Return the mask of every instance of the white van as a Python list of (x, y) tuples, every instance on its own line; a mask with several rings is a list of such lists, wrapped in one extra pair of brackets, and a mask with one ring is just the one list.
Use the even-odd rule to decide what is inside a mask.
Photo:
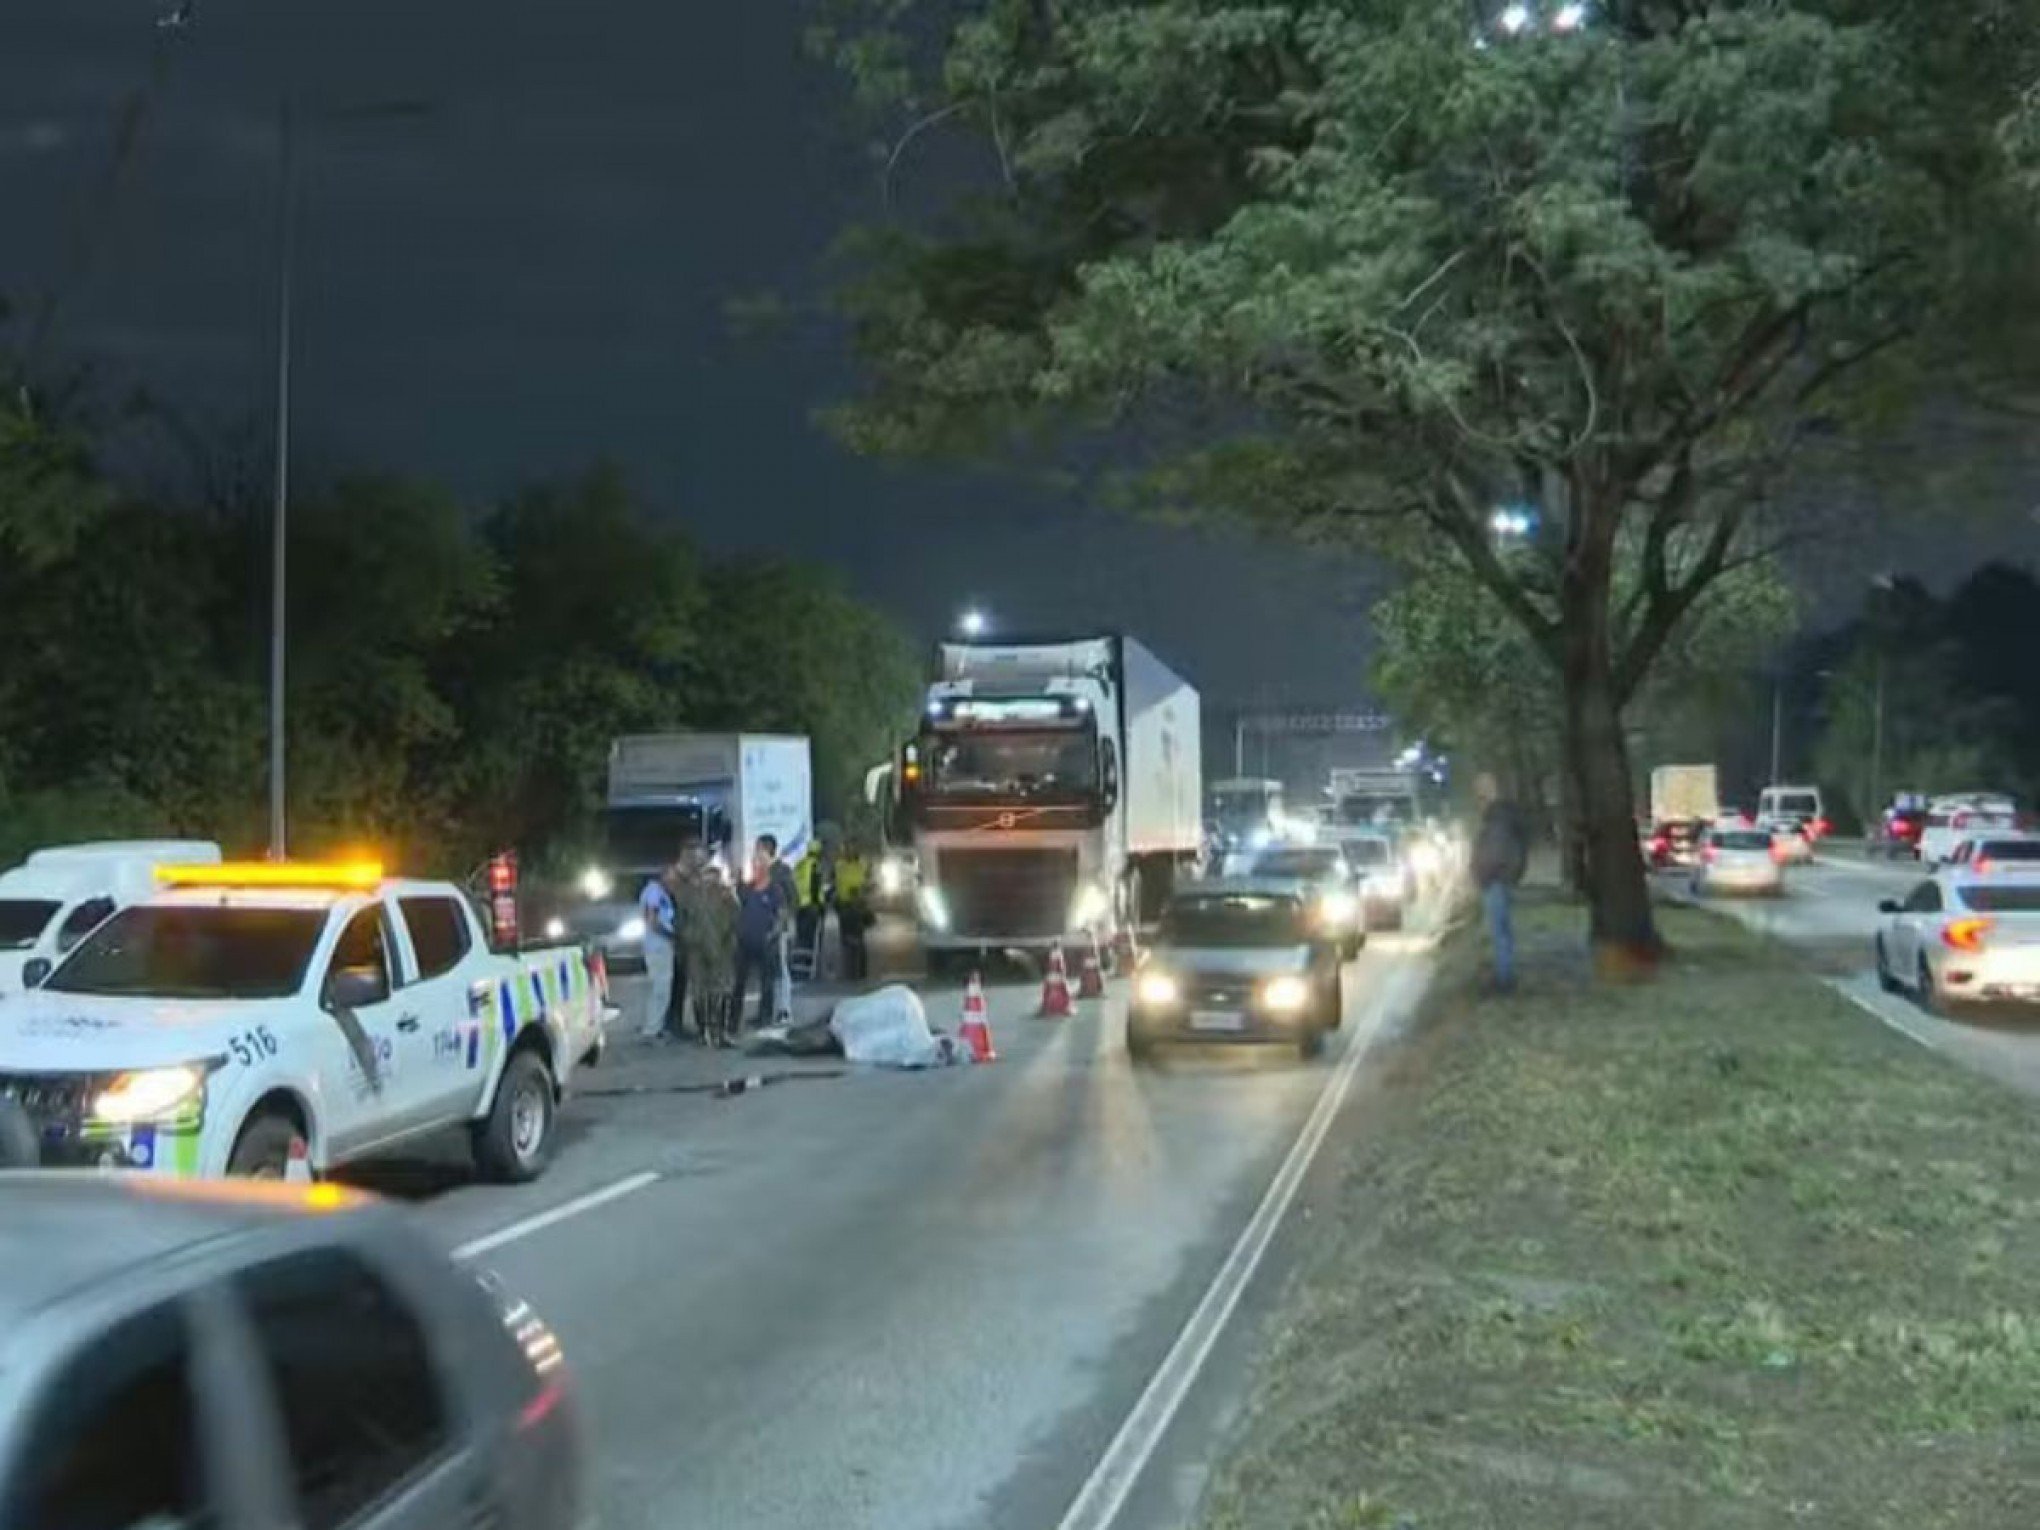
[(1820, 789), (1813, 786), (1774, 786), (1763, 789), (1760, 794), (1756, 817), (1759, 824), (1771, 828), (1805, 828), (1810, 840), (1817, 841), (1826, 836), (1830, 829)]
[(159, 892), (153, 868), (165, 864), (220, 864), (221, 852), (218, 844), (196, 841), (107, 841), (51, 847), (33, 852), (22, 865), (0, 874), (0, 1000), (23, 991), (28, 986), (24, 973), (29, 964), (39, 960), (54, 964), (117, 910)]

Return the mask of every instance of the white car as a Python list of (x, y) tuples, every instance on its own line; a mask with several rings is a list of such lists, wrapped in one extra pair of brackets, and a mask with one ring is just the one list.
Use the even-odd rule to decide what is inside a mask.
[(1691, 892), (1696, 896), (1730, 893), (1780, 895), (1784, 890), (1785, 839), (1760, 828), (1712, 828), (1703, 835), (1691, 881)]
[(48, 847), (32, 852), (22, 865), (0, 874), (0, 998), (24, 991), (26, 967), (39, 961), (52, 965), (120, 908), (157, 892), (155, 868), (163, 864), (218, 864), (222, 858), (218, 844), (196, 841), (108, 841)]
[(1876, 971), (1881, 985), (1889, 992), (1909, 991), (1929, 1010), (1942, 1011), (1959, 1002), (2029, 1002), (2040, 1000), (2040, 875), (2029, 873), (1981, 876), (1952, 872), (1920, 882), (1904, 900), (1885, 900), (1878, 905), (1885, 918), (1875, 940)]
[(467, 899), (451, 883), (386, 879), (374, 864), (316, 867), (261, 864), (158, 868), (167, 889), (114, 915), (46, 975), (31, 968), (32, 991), (0, 1004), (0, 1162), (25, 1155), (47, 1167), (102, 1165), (174, 1174), (282, 1176), (297, 1158), (320, 1171), (448, 1127), (467, 1126), (482, 1171), (504, 1181), (534, 1178), (550, 1156), (555, 1105), (577, 1065), (601, 1049), (606, 1006), (586, 956), (574, 946), (496, 955)]
[(1348, 835), (1337, 843), (1358, 885), (1365, 929), (1401, 930), (1409, 906), (1417, 901), (1416, 872), (1403, 860), (1394, 841), (1386, 835)]
[(1999, 833), (1962, 841), (1947, 859), (1946, 866), (1952, 872), (1978, 875), (2032, 873), (2040, 872), (2040, 835), (2020, 833)]
[(1269, 847), (1254, 855), (1242, 876), (1251, 882), (1292, 884), (1308, 899), (1314, 921), (1326, 937), (1336, 942), (1345, 960), (1353, 959), (1365, 943), (1366, 931), (1359, 883), (1338, 843), (1307, 845), (1289, 843)]
[(1919, 859), (1930, 868), (1949, 860), (1963, 841), (1978, 837), (2016, 831), (2018, 824), (2016, 806), (2010, 798), (1980, 794), (1937, 797), (1930, 802), (1918, 846)]

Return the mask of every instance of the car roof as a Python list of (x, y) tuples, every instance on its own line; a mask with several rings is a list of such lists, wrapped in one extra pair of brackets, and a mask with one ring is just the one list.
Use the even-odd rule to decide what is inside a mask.
[(297, 1186), (249, 1181), (179, 1180), (143, 1174), (29, 1170), (0, 1172), (0, 1330), (59, 1299), (141, 1266), (178, 1257), (204, 1246), (316, 1217), (353, 1219), (381, 1214), (372, 1199), (328, 1185)]
[(1301, 879), (1274, 877), (1239, 876), (1196, 881), (1178, 884), (1171, 901), (1207, 897), (1268, 896), (1302, 900), (1305, 895)]

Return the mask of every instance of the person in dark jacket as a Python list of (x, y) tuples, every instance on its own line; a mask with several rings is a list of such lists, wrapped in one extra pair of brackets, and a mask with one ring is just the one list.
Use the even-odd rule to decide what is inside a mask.
[(1490, 938), (1496, 988), (1506, 993), (1515, 985), (1515, 957), (1513, 933), (1513, 891), (1526, 872), (1528, 852), (1527, 834), (1521, 812), (1513, 802), (1502, 797), (1493, 776), (1483, 773), (1475, 781), (1475, 796), (1482, 810), (1471, 858), (1472, 877), (1479, 889)]
[(786, 940), (792, 924), (794, 898), (790, 878), (780, 874), (776, 840), (764, 835), (754, 847), (749, 871), (737, 889), (736, 967), (731, 1007), (732, 1025), (740, 1031), (747, 992), (755, 974), (760, 994), (756, 1025), (763, 1028), (775, 1015)]

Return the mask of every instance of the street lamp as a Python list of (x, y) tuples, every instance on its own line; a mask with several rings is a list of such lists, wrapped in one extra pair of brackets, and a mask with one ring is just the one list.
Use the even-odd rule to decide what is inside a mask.
[(983, 610), (973, 607), (965, 610), (959, 618), (958, 627), (964, 637), (974, 639), (983, 635), (988, 628), (988, 620)]
[(1510, 3), (1498, 14), (1497, 23), (1504, 33), (1511, 36), (1521, 35), (1533, 26), (1535, 18), (1529, 6), (1523, 3)]

